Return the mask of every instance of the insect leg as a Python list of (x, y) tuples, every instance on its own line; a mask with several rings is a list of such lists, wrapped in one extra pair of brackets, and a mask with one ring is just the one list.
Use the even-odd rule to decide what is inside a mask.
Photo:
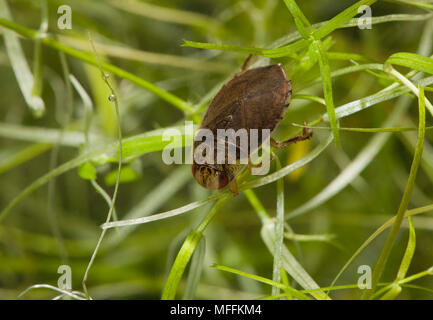
[[(303, 132), (303, 134), (287, 140), (282, 142), (277, 141), (272, 138), (271, 138), (270, 142), (272, 147), (281, 148), (296, 142), (307, 140), (311, 138), (313, 134), (312, 130), (309, 128), (304, 127)], [(304, 125), (306, 125), (306, 122), (304, 122)]]
[(250, 161), (250, 157), (248, 160), (248, 169), (251, 174), (252, 174), (252, 169), (254, 168), (258, 168), (263, 167), (262, 170), (255, 174), (256, 175), (262, 175), (262, 173), (271, 163), (275, 158), (273, 152), (271, 152), (271, 159), (270, 157), (269, 161), (265, 162), (265, 165), (263, 165), (263, 162), (259, 164), (254, 164)]
[(237, 75), (238, 75), (244, 72), (248, 67), (248, 66), (251, 62), (251, 60), (253, 56), (251, 53), (246, 59), (240, 69), (236, 74)]

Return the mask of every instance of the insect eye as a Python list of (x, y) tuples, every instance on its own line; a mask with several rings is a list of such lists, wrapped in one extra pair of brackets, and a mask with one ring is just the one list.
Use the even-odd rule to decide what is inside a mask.
[(209, 174), (209, 168), (205, 166), (201, 166), (200, 169), (200, 173), (203, 175)]

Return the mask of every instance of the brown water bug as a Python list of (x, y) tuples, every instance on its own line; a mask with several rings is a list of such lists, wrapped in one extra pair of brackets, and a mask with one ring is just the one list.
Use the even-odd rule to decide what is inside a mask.
[[(288, 108), (292, 96), (291, 81), (287, 79), (286, 74), (281, 64), (276, 64), (246, 70), (252, 58), (251, 54), (245, 61), (240, 70), (227, 82), (223, 86), (211, 101), (202, 121), (199, 130), (204, 129), (212, 133), (215, 138), (221, 129), (235, 131), (244, 129), (248, 134), (256, 128), (259, 135), (259, 141), (263, 141), (265, 137), (260, 132), (268, 132), (268, 138), (281, 121)], [(197, 161), (195, 151), (193, 156), (192, 172), (194, 179), (203, 187), (214, 190), (220, 189), (228, 185), (235, 196), (238, 194), (236, 177), (242, 167), (238, 161), (244, 154), (248, 159), (248, 165), (251, 171), (249, 156), (253, 149), (243, 150), (239, 142), (235, 140), (236, 157), (237, 163), (228, 163), (227, 154), (222, 163), (216, 161), (216, 155), (219, 149), (223, 148), (227, 152), (228, 144), (225, 139), (223, 145), (213, 137), (210, 149), (213, 153), (204, 161)], [(280, 142), (270, 138), (270, 146), (280, 148), (293, 143), (311, 138), (312, 134), (311, 130), (304, 128), (302, 135)], [(194, 152), (203, 142), (196, 135), (194, 143)], [(206, 148), (203, 148), (204, 152), (200, 149), (199, 153), (206, 158)]]

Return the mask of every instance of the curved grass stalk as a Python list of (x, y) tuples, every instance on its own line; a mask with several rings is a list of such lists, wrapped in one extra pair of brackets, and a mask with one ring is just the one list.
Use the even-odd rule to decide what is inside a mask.
[[(104, 73), (91, 38), (90, 33), (89, 34), (89, 39), (94, 53), (95, 59), (98, 65), (101, 75), (102, 79), (110, 90), (111, 94), (109, 98), (110, 101), (114, 102), (115, 108), (118, 131), (118, 142), (119, 146), (118, 159), (118, 167), (116, 181), (114, 186), (114, 190), (106, 220), (106, 222), (110, 222), (115, 206), (119, 185), (122, 166), (122, 158), (123, 154), (122, 149), (122, 133), (120, 115), (117, 95), (112, 86), (108, 80), (108, 75)], [(96, 246), (90, 260), (83, 277), (82, 284), (85, 293), (87, 298), (90, 299), (87, 287), (87, 281), (88, 275), (98, 252), (101, 244), (107, 230), (102, 229), (101, 233)]]
[[(410, 81), (404, 76), (397, 71), (389, 65), (385, 67), (385, 71), (388, 71), (390, 75), (394, 76), (394, 77), (400, 81), (407, 87), (419, 98), (420, 98), (420, 90)], [(431, 114), (433, 117), (433, 106), (431, 102), (427, 99), (423, 102), (428, 110)], [(433, 71), (433, 59), (431, 59), (432, 69), (432, 73)], [(424, 94), (424, 90), (423, 88), (423, 92)]]
[[(341, 131), (355, 132), (366, 133), (370, 133), (391, 132), (396, 133), (401, 132), (414, 131), (418, 131), (418, 127), (409, 127), (377, 128), (353, 128), (339, 127), (340, 132)], [(315, 130), (318, 129), (327, 130), (331, 130), (331, 128), (329, 127), (311, 126), (307, 126), (293, 123), (292, 125), (297, 127), (306, 128), (310, 128)], [(433, 126), (427, 126), (425, 131), (433, 129)]]
[(209, 203), (222, 198), (230, 194), (227, 190), (215, 194), (205, 199), (193, 202), (178, 208), (161, 213), (156, 214), (149, 216), (132, 219), (120, 220), (120, 221), (105, 223), (101, 225), (101, 228), (106, 229), (117, 227), (129, 226), (142, 224), (165, 219), (173, 217), (190, 211), (205, 205)]
[[(384, 270), (393, 245), (398, 233), (406, 211), (408, 206), (415, 182), (416, 176), (421, 160), (424, 143), (425, 129), (425, 108), (426, 100), (424, 96), (424, 91), (421, 86), (417, 91), (415, 87), (414, 93), (419, 97), (419, 123), (418, 138), (414, 156), (406, 188), (403, 195), (393, 226), (389, 234), (380, 256), (373, 271), (371, 289), (366, 290), (363, 295), (363, 299), (369, 299), (373, 294), (381, 277)], [(392, 74), (399, 77), (398, 73), (391, 71)]]
[(52, 290), (58, 292), (63, 294), (61, 295), (66, 295), (77, 300), (86, 300), (83, 293), (79, 292), (71, 292), (51, 285), (45, 284), (37, 284), (29, 287), (19, 294), (18, 298), (22, 297), (25, 294), (31, 290), (36, 289), (44, 288)]
[[(165, 203), (179, 191), (191, 178), (190, 170), (186, 170), (182, 167), (180, 167), (171, 172), (160, 184), (155, 186), (138, 204), (134, 205), (130, 211), (124, 215), (124, 219), (130, 219), (138, 217), (148, 216)], [(133, 227), (129, 227), (127, 228), (117, 229), (118, 233), (107, 239), (106, 246), (109, 248), (118, 244), (136, 229)]]

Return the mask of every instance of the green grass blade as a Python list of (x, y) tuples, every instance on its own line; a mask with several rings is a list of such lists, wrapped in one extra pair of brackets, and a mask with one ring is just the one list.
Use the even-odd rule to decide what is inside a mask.
[(297, 52), (307, 47), (309, 43), (308, 41), (304, 39), (289, 45), (280, 48), (274, 49), (268, 49), (249, 47), (230, 45), (204, 43), (185, 40), (182, 46), (204, 49), (216, 50), (225, 51), (235, 52), (247, 54), (261, 55), (266, 57), (275, 58), (293, 55)]
[(394, 282), (377, 291), (371, 298), (371, 299), (375, 299), (379, 297), (385, 292), (386, 292), (384, 296), (384, 297), (380, 298), (384, 300), (389, 299), (395, 299), (400, 292), (402, 290), (395, 290), (394, 288), (398, 286), (407, 286), (406, 284), (426, 276), (430, 276), (433, 275), (433, 267), (431, 267), (431, 268), (400, 280), (398, 282)]
[[(395, 83), (376, 93), (366, 97), (345, 104), (341, 106), (336, 108), (336, 117), (339, 119), (351, 115), (368, 108), (379, 103), (390, 100), (397, 97), (401, 96), (411, 91), (409, 87), (401, 86), (397, 83)], [(416, 85), (423, 86), (427, 86), (433, 83), (433, 75), (415, 82)], [(328, 115), (324, 113), (323, 118), (326, 122), (328, 119)]]
[[(108, 87), (111, 94), (109, 95), (110, 99), (109, 100), (113, 103), (117, 124), (118, 153), (118, 157), (117, 176), (115, 181), (113, 194), (111, 200), (108, 211), (107, 216), (105, 221), (106, 223), (112, 220), (113, 213), (115, 210), (115, 206), (117, 198), (120, 181), (121, 174), (122, 170), (123, 152), (122, 143), (122, 130), (120, 114), (119, 108), (118, 97), (113, 85), (108, 81), (108, 77), (105, 72), (102, 68), (95, 48), (89, 33), (89, 39), (94, 53), (94, 57), (98, 66), (103, 83)], [(88, 299), (90, 298), (87, 287), (87, 281), (88, 275), (104, 238), (106, 231), (105, 229), (102, 229), (98, 241), (90, 259), (89, 263), (84, 274), (82, 281), (82, 285), (85, 293)], [(69, 77), (66, 77), (66, 82), (67, 80), (69, 84)]]
[(307, 100), (311, 101), (316, 102), (325, 106), (326, 106), (326, 103), (324, 99), (320, 97), (316, 96), (301, 94), (295, 94), (292, 96), (292, 100), (300, 99), (301, 100)]
[(203, 206), (209, 203), (222, 198), (230, 193), (226, 190), (221, 192), (214, 194), (205, 199), (189, 203), (188, 204), (178, 208), (149, 216), (142, 217), (133, 219), (129, 219), (121, 220), (116, 222), (104, 223), (101, 227), (105, 229), (119, 227), (129, 226), (142, 224), (169, 218), (182, 214)]
[(400, 52), (391, 55), (385, 63), (388, 64), (393, 64), (402, 66), (410, 68), (419, 71), (428, 73), (433, 74), (433, 58), (423, 56), (418, 54), (405, 52)]
[(285, 3), (288, 9), (293, 17), (298, 30), (301, 35), (304, 39), (308, 39), (310, 35), (313, 31), (314, 30), (308, 20), (298, 6), (295, 0), (284, 0)]
[[(266, 57), (276, 58), (280, 57), (289, 56), (308, 46), (310, 41), (304, 39), (276, 49), (265, 49), (227, 45), (221, 45), (188, 41), (185, 41), (184, 46), (206, 49), (210, 49), (243, 53), (262, 55)], [(348, 21), (358, 13), (358, 8), (363, 5), (371, 5), (378, 0), (362, 0), (340, 13), (317, 30), (312, 33), (313, 37), (318, 40), (323, 38)]]
[[(431, 13), (426, 14), (393, 14), (381, 16), (375, 16), (371, 17), (371, 25), (391, 22), (406, 21), (406, 22), (413, 21), (421, 21), (426, 20), (432, 17)], [(278, 39), (271, 44), (270, 48), (277, 48), (302, 38), (299, 31), (295, 31)], [(353, 18), (339, 27), (340, 28), (345, 28), (358, 27), (359, 23), (358, 18)], [(313, 29), (318, 29), (323, 26), (327, 24), (330, 20), (313, 24)]]
[[(403, 84), (419, 98), (420, 93), (416, 86), (408, 79), (397, 71), (390, 65), (385, 65), (385, 71), (386, 71), (391, 75), (401, 82)], [(433, 116), (433, 106), (431, 102), (427, 99), (425, 99), (424, 104), (425, 102), (425, 106), (432, 116)], [(418, 85), (418, 86), (423, 87), (422, 85)], [(423, 91), (424, 93), (424, 88)]]
[(273, 182), (304, 166), (319, 156), (330, 144), (333, 140), (332, 134), (325, 139), (314, 149), (304, 157), (288, 165), (277, 171), (266, 176), (246, 183), (240, 186), (240, 191), (246, 190), (252, 188), (256, 188)]
[(352, 60), (357, 61), (362, 61), (373, 62), (369, 58), (359, 54), (354, 53), (340, 52), (327, 52), (326, 54), (329, 60), (339, 60), (348, 61)]
[[(84, 136), (82, 132), (78, 131), (65, 131), (62, 136), (60, 141), (58, 142), (61, 130), (39, 127), (31, 126), (27, 126), (5, 123), (0, 123), (0, 136), (6, 138), (17, 140), (32, 142), (36, 142), (48, 144), (54, 144), (59, 143), (59, 145), (73, 147), (78, 147), (85, 142)], [(91, 133), (90, 138), (96, 140), (101, 138), (101, 137)]]
[(404, 279), (408, 270), (413, 257), (415, 251), (416, 241), (415, 229), (413, 224), (412, 217), (408, 215), (409, 227), (409, 238), (405, 253), (401, 262), (396, 279), (394, 283), (376, 292), (373, 298), (380, 296), (383, 292), (387, 292), (379, 299), (384, 300), (392, 300), (396, 298), (401, 292), (402, 288), (398, 283)]
[(417, 144), (406, 188), (401, 201), (396, 217), (395, 221), (379, 258), (374, 269), (372, 277), (372, 288), (366, 290), (363, 296), (364, 299), (369, 299), (374, 292), (386, 265), (389, 256), (393, 245), (396, 238), (409, 203), (416, 177), (419, 165), (421, 161), (422, 153), (424, 144), (425, 128), (425, 103), (424, 91), (421, 86), (419, 89), (419, 127)]
[(339, 124), (338, 124), (335, 112), (334, 102), (333, 100), (332, 83), (330, 67), (326, 54), (323, 49), (322, 44), (320, 40), (316, 40), (312, 42), (313, 48), (318, 58), (320, 67), (320, 71), (322, 79), (324, 95), (325, 100), (327, 109), (327, 112), (332, 130), (336, 145), (339, 146), (341, 145), (340, 141), (340, 137), (338, 129)]
[(406, 5), (411, 6), (422, 9), (429, 10), (433, 11), (433, 4), (429, 3), (426, 2), (429, 0), (425, 1), (421, 1), (405, 0), (386, 0), (386, 1), (398, 4)]
[(253, 208), (263, 223), (267, 221), (270, 217), (260, 201), (254, 192), (254, 191), (248, 189), (243, 192), (247, 198), (250, 204)]
[[(34, 50), (33, 71), (34, 81), (32, 93), (32, 96), (41, 97), (43, 81), (42, 68), (43, 63), (42, 52), (42, 47), (40, 39), (37, 39), (34, 44), (35, 45)], [(41, 0), (41, 22), (40, 26), (39, 31), (41, 35), (46, 35), (48, 28), (48, 7), (47, 0)]]
[(409, 238), (405, 253), (402, 260), (397, 276), (396, 281), (399, 281), (404, 279), (409, 268), (411, 262), (414, 255), (416, 244), (416, 236), (412, 218), (411, 216), (408, 217), (409, 225)]
[(190, 232), (184, 242), (179, 252), (171, 269), (168, 277), (165, 284), (162, 294), (162, 300), (171, 300), (175, 299), (177, 290), (181, 279), (187, 265), (191, 257), (199, 243), (203, 235), (203, 232), (209, 222), (219, 210), (221, 206), (225, 203), (228, 198), (227, 197), (219, 200), (213, 207), (209, 213), (198, 227)]
[[(378, 153), (384, 146), (391, 135), (390, 133), (378, 133), (369, 142), (358, 154), (349, 165), (320, 192), (310, 200), (288, 213), (285, 219), (290, 219), (305, 213), (316, 208), (331, 198), (346, 187), (352, 181), (371, 163)], [(409, 106), (410, 98), (405, 98), (399, 101), (394, 109), (385, 122), (384, 126), (390, 126), (396, 124)]]
[[(26, 102), (33, 114), (37, 117), (41, 117), (45, 111), (45, 105), (43, 100), (36, 94), (40, 92), (32, 92), (35, 85), (35, 80), (26, 59), (17, 35), (13, 32), (7, 29), (3, 29), (3, 33), (5, 41), (6, 51), (19, 86)], [(11, 15), (6, 0), (0, 0), (0, 20), (11, 19)], [(37, 36), (35, 32), (35, 40)]]
[[(318, 289), (320, 288), (310, 275), (308, 274), (302, 266), (291, 253), (286, 246), (283, 246), (282, 251), (282, 261), (284, 269), (288, 272), (289, 275), (305, 289)], [(261, 236), (267, 247), (270, 252), (274, 253), (277, 247), (275, 231), (275, 226), (274, 221), (270, 220), (264, 224), (261, 230)], [(312, 293), (312, 296), (320, 300), (324, 300), (331, 299), (323, 292), (320, 291)]]
[(290, 287), (270, 279), (239, 270), (225, 266), (215, 264), (213, 267), (219, 270), (239, 275), (274, 287), (278, 287), (280, 289), (287, 290), (291, 294), (297, 298), (301, 300), (311, 300), (308, 296)]
[[(256, 196), (254, 192), (250, 190), (246, 190), (245, 193), (251, 205), (261, 219), (262, 225), (261, 235), (263, 240), (267, 246), (269, 251), (275, 256), (276, 255), (275, 250), (277, 248), (275, 227), (276, 225), (273, 220), (269, 216), (260, 201)], [(281, 253), (282, 266), (302, 287), (311, 289), (319, 287), (292, 255), (285, 245), (282, 242)], [(327, 299), (328, 297), (319, 292), (313, 297), (320, 299)], [(286, 289), (276, 285), (272, 288), (276, 287), (280, 289)], [(274, 280), (273, 279), (272, 283), (280, 283)], [(279, 296), (273, 294), (271, 296)], [(277, 181), (284, 180), (281, 179)]]
[(402, 289), (402, 287), (398, 285), (394, 284), (389, 291), (384, 294), (380, 299), (381, 300), (393, 300), (401, 293)]
[(192, 258), (190, 267), (187, 279), (184, 293), (183, 300), (190, 300), (194, 299), (196, 291), (200, 278), (202, 271), (204, 261), (206, 244), (205, 243), (205, 238), (202, 237), (198, 245), (198, 247), (195, 251)]
[[(276, 181), (277, 189), (276, 212), (275, 225), (275, 251), (273, 254), (274, 258), (273, 267), (273, 282), (280, 282), (281, 278), (282, 259), (282, 255), (284, 235), (284, 179), (280, 179)], [(277, 295), (281, 293), (278, 287), (272, 287), (272, 295)], [(276, 155), (277, 170), (281, 170), (281, 165), (280, 161)]]
[(363, 0), (356, 3), (343, 11), (331, 19), (324, 25), (318, 29), (312, 34), (315, 39), (321, 39), (325, 37), (335, 30), (343, 25), (356, 15), (358, 14), (358, 8), (365, 5), (370, 6), (378, 0)]
[[(355, 252), (345, 264), (334, 279), (330, 286), (332, 287), (337, 281), (343, 273), (348, 267), (370, 243), (380, 235), (384, 231), (392, 226), (395, 220), (395, 217), (389, 219), (382, 225), (371, 235), (368, 238)], [(404, 217), (408, 217), (410, 216), (429, 212), (433, 210), (433, 205), (429, 205), (423, 207), (407, 210)]]
[[(395, 132), (393, 133), (412, 131), (418, 131), (418, 128), (414, 127), (405, 127), (383, 128), (353, 128), (339, 127), (338, 129), (341, 131), (356, 132), (365, 133), (369, 133), (390, 132)], [(315, 126), (314, 127), (301, 125), (299, 124), (293, 124), (294, 126), (311, 128), (315, 130), (319, 129), (326, 130), (330, 130), (330, 128), (329, 127), (325, 127)], [(426, 131), (429, 130), (433, 129), (433, 126), (425, 127)]]
[[(281, 269), (281, 275), (282, 283), (288, 288), (292, 288), (290, 285), (288, 276), (283, 267)], [(293, 300), (293, 298), (292, 294), (291, 294), (289, 289), (284, 289), (285, 293), (285, 296), (287, 300)]]
[(71, 76), (70, 74), (69, 79), (75, 89), (79, 95), (83, 103), (83, 105), (85, 109), (84, 134), (85, 140), (85, 144), (89, 144), (89, 131), (90, 127), (93, 117), (93, 103), (88, 94), (78, 80), (72, 75)]
[(29, 287), (20, 293), (18, 297), (19, 298), (31, 290), (36, 289), (49, 289), (62, 294), (68, 296), (77, 300), (85, 300), (85, 297), (83, 293), (74, 291), (75, 292), (70, 292), (67, 290), (61, 289), (57, 287), (47, 284), (36, 284), (38, 285), (33, 285)]

